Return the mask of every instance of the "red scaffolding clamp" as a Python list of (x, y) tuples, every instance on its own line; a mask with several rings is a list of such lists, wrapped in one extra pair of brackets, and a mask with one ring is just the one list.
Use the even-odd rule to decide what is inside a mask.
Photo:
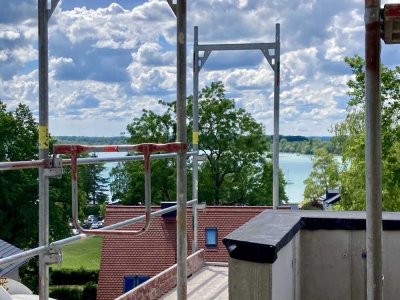
[[(54, 158), (59, 154), (63, 154), (70, 155), (71, 159), (71, 171), (72, 193), (72, 221), (75, 227), (82, 233), (96, 235), (138, 235), (144, 233), (148, 228), (151, 222), (151, 179), (150, 156), (151, 154), (160, 152), (169, 153), (182, 153), (187, 151), (187, 144), (178, 142), (174, 143), (160, 144), (148, 143), (133, 145), (100, 145), (96, 146), (88, 145), (54, 145)], [(146, 210), (145, 215), (145, 223), (142, 229), (138, 230), (114, 230), (101, 229), (91, 230), (82, 228), (78, 220), (78, 174), (77, 161), (79, 154), (90, 152), (131, 152), (142, 153), (144, 157), (145, 183), (145, 206)]]

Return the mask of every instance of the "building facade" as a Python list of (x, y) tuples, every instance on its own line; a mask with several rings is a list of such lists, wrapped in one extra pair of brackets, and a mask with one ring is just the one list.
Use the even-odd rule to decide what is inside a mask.
[[(163, 216), (154, 218), (147, 232), (139, 236), (106, 236), (103, 240), (102, 253), (97, 296), (98, 300), (111, 300), (161, 272), (176, 263), (176, 216)], [(228, 255), (222, 240), (227, 235), (269, 207), (217, 206), (210, 206), (198, 211), (198, 249), (205, 249), (205, 262), (228, 262)], [(144, 214), (144, 206), (108, 206), (106, 211), (105, 226)], [(188, 255), (192, 253), (193, 232), (192, 227), (192, 211), (189, 207), (187, 212), (188, 244)], [(141, 223), (125, 227), (129, 229), (141, 229)], [(161, 208), (153, 207), (153, 211)]]

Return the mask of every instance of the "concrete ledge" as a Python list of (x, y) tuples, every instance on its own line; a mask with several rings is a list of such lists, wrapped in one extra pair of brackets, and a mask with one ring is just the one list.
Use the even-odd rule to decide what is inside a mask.
[[(366, 299), (367, 279), (365, 212), (317, 212), (313, 211), (293, 212), (265, 211), (226, 237), (224, 242), (230, 254), (229, 263), (229, 300), (256, 299), (270, 300), (281, 299), (290, 300), (313, 299)], [(400, 286), (398, 282), (400, 266), (398, 255), (400, 251), (400, 213), (385, 212), (382, 216), (382, 247), (383, 255), (382, 259), (383, 299), (399, 299), (400, 291)]]
[[(157, 275), (128, 292), (115, 299), (118, 300), (123, 300), (158, 299), (165, 294), (172, 290), (177, 284), (176, 271), (177, 273), (177, 265), (175, 264)], [(205, 255), (203, 248), (195, 253), (189, 256), (187, 260), (187, 277), (195, 273), (204, 266), (205, 262), (204, 253)]]
[[(273, 263), (277, 258), (279, 250), (289, 243), (292, 239), (301, 229), (310, 230), (365, 230), (366, 226), (366, 212), (336, 212), (314, 211), (270, 211), (266, 210), (224, 238), (223, 242), (227, 249), (231, 258), (260, 263)], [(400, 214), (396, 213), (384, 212), (382, 216), (382, 224), (383, 230), (400, 230)]]

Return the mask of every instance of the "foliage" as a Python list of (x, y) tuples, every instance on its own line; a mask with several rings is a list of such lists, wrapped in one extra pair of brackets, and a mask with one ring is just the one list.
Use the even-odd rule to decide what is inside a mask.
[(310, 200), (318, 197), (325, 194), (326, 190), (331, 189), (338, 187), (339, 181), (339, 169), (338, 164), (333, 155), (329, 153), (324, 149), (318, 149), (315, 153), (312, 159), (312, 169), (309, 176), (304, 182), (305, 185), (304, 198)]
[(50, 276), (50, 281), (51, 285), (83, 285), (89, 282), (97, 282), (98, 280), (99, 270), (87, 270), (82, 267), (78, 269), (51, 269)]
[[(173, 117), (172, 106), (165, 104), (168, 110), (160, 115), (150, 110), (144, 110), (141, 116), (133, 119), (133, 122), (127, 126), (127, 130), (130, 135), (128, 142), (132, 144), (147, 143), (166, 143), (175, 141), (175, 124)], [(117, 167), (113, 168), (111, 174), (111, 189), (114, 199), (122, 199), (125, 204), (135, 204), (144, 203), (144, 164), (142, 160), (138, 162), (127, 162), (123, 164), (118, 164)], [(152, 191), (151, 198), (153, 203), (159, 203), (162, 201), (175, 201), (176, 197), (176, 165), (174, 159), (163, 159), (161, 160), (153, 160), (151, 163), (151, 173)]]
[[(348, 82), (350, 100), (348, 103), (346, 120), (334, 126), (335, 137), (334, 141), (343, 148), (342, 153), (343, 170), (340, 175), (341, 197), (342, 199), (340, 204), (343, 209), (352, 210), (365, 210), (365, 204), (365, 103), (364, 99), (365, 89), (365, 70), (363, 58), (356, 56), (352, 58), (346, 58), (346, 62), (350, 67), (355, 77)], [(381, 66), (381, 101), (382, 125), (381, 130), (382, 152), (382, 185), (383, 209), (392, 211), (395, 210), (400, 210), (400, 205), (398, 199), (398, 195), (400, 191), (400, 158), (399, 154), (400, 140), (400, 66), (392, 70), (384, 66)]]
[[(271, 163), (267, 158), (268, 140), (264, 134), (262, 125), (256, 122), (252, 116), (242, 108), (237, 108), (234, 100), (226, 98), (224, 88), (221, 82), (213, 82), (210, 87), (204, 87), (199, 95), (199, 149), (208, 159), (199, 167), (199, 199), (203, 199), (209, 204), (219, 205), (233, 203), (267, 205), (272, 203), (272, 189), (267, 187), (270, 183), (267, 179), (271, 179), (268, 175), (268, 167), (263, 167)], [(190, 97), (188, 107), (190, 111), (192, 107), (192, 97)], [(283, 191), (281, 199), (287, 199)], [(284, 185), (283, 179), (280, 185)]]
[(99, 215), (100, 213), (101, 205), (96, 204), (94, 205), (87, 205), (84, 209), (84, 214), (85, 216), (94, 215)]
[[(200, 152), (206, 156), (207, 160), (199, 165), (199, 198), (208, 203), (217, 205), (239, 203), (256, 205), (271, 204), (272, 191), (270, 187), (270, 171), (272, 167), (271, 163), (267, 157), (268, 141), (263, 132), (263, 128), (244, 109), (236, 107), (234, 100), (226, 98), (223, 85), (219, 82), (204, 88), (199, 96), (199, 146)], [(165, 108), (164, 113), (158, 114), (150, 110), (144, 110), (142, 115), (138, 118), (134, 118), (132, 123), (128, 125), (127, 130), (130, 135), (129, 142), (134, 143), (150, 142), (163, 143), (175, 141), (176, 130), (175, 125), (175, 103), (160, 102)], [(143, 163), (124, 163), (112, 169), (111, 176), (111, 191), (115, 199), (121, 198), (126, 204), (136, 204), (143, 201), (144, 188)], [(176, 169), (175, 160), (153, 160), (152, 165), (152, 200), (156, 203), (163, 201), (174, 201), (176, 197)], [(192, 123), (191, 113), (193, 97), (188, 98), (188, 131), (191, 131)], [(281, 199), (286, 200), (287, 198), (284, 192), (284, 181), (282, 175), (281, 186)], [(190, 177), (190, 160), (188, 166)]]
[(55, 299), (62, 300), (96, 300), (97, 289), (97, 285), (89, 282), (83, 286), (73, 286), (68, 285), (60, 286), (51, 286), (49, 290), (49, 296)]
[(34, 294), (37, 294), (39, 289), (39, 257), (37, 256), (28, 260), (28, 262), (21, 266), (19, 270), (19, 274), (21, 279), (21, 282), (25, 285), (31, 290), (32, 290)]
[(62, 300), (72, 300), (70, 299), (78, 300), (82, 299), (83, 293), (82, 289), (79, 287), (61, 286), (59, 287), (52, 287), (49, 291), (49, 296), (55, 299)]
[[(82, 183), (82, 188), (85, 194), (85, 198), (87, 199), (87, 203), (92, 205), (97, 204), (102, 204), (108, 199), (108, 195), (106, 194), (108, 182), (108, 179), (104, 178), (101, 173), (106, 169), (104, 164), (98, 164), (94, 165), (90, 164), (88, 165), (83, 165), (79, 166), (79, 179)], [(94, 152), (89, 155), (90, 158), (97, 158), (97, 156)]]
[(323, 205), (320, 200), (314, 199), (310, 199), (312, 200), (307, 200), (303, 202), (299, 205), (299, 208), (302, 210), (321, 210), (323, 209)]
[(97, 296), (97, 285), (93, 283), (87, 283), (84, 288), (83, 291), (82, 299), (85, 300), (96, 300)]
[(341, 149), (338, 144), (331, 141), (328, 141), (315, 138), (308, 138), (305, 140), (298, 140), (292, 141), (291, 137), (283, 137), (280, 141), (280, 152), (294, 153), (307, 154), (314, 154), (317, 150), (324, 149), (329, 153), (336, 154), (341, 154)]
[[(0, 171), (0, 189), (2, 198), (0, 202), (0, 223), (2, 226), (0, 233), (0, 238), (22, 248), (29, 247), (37, 244), (38, 228), (37, 222), (32, 222), (37, 219), (38, 199), (38, 186), (37, 182), (38, 172), (35, 168), (27, 170), (22, 170)], [(16, 161), (38, 159), (36, 142), (38, 138), (37, 124), (27, 106), (21, 104), (12, 112), (7, 112), (5, 103), (0, 102), (0, 161)]]

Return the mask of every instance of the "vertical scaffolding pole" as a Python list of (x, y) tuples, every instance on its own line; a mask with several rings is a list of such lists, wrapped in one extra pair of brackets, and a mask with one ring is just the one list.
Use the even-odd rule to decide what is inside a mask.
[(372, 300), (383, 299), (382, 282), (382, 198), (381, 192), (382, 190), (381, 140), (381, 115), (380, 70), (380, 0), (365, 0), (365, 51), (366, 73), (365, 89), (366, 125), (366, 147), (365, 151), (366, 165), (366, 208), (367, 212), (366, 229), (367, 269), (367, 299)]
[[(177, 154), (177, 243), (177, 299), (182, 300), (187, 299), (187, 279), (186, 275), (187, 265), (187, 236), (186, 209), (187, 187), (186, 152)], [(177, 142), (187, 143), (186, 108), (186, 0), (178, 0), (177, 5), (177, 92)]]
[[(193, 151), (197, 153), (193, 155), (192, 185), (192, 199), (198, 199), (198, 155), (199, 125), (199, 116), (198, 97), (199, 89), (198, 85), (199, 77), (198, 54), (198, 50), (195, 50), (198, 43), (198, 28), (196, 25), (194, 28), (194, 44), (195, 46), (193, 50), (194, 51), (193, 64), (193, 129), (193, 138), (192, 136)], [(193, 236), (192, 253), (196, 252), (198, 247), (198, 218), (197, 203), (192, 206), (193, 216)]]
[(279, 108), (280, 78), (280, 24), (276, 24), (276, 30), (275, 53), (274, 81), (274, 124), (273, 147), (273, 208), (276, 209), (279, 205)]
[[(39, 53), (39, 159), (47, 159), (49, 151), (48, 134), (48, 19), (47, 0), (39, 0), (38, 5), (38, 33), (39, 37), (38, 41)], [(39, 246), (49, 246), (49, 186), (48, 177), (45, 176), (45, 168), (41, 167), (39, 170)], [(49, 269), (46, 263), (46, 255), (42, 253), (39, 257), (39, 299), (42, 300), (48, 299), (49, 273)]]

